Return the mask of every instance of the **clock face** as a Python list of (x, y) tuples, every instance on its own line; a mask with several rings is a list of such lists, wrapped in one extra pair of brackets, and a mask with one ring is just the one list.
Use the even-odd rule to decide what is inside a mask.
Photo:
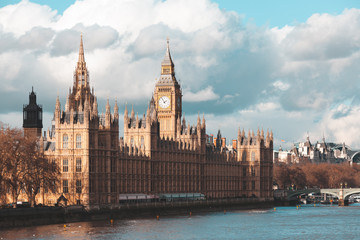
[(159, 106), (162, 108), (168, 108), (170, 105), (170, 101), (169, 97), (165, 96), (163, 96), (159, 98)]

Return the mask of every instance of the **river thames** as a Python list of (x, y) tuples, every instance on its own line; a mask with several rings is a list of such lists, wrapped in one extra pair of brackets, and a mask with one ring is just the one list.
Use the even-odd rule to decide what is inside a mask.
[(201, 214), (192, 214), (192, 216), (160, 216), (159, 220), (154, 219), (115, 220), (112, 226), (109, 221), (100, 221), (69, 223), (64, 231), (64, 225), (60, 224), (32, 227), (26, 227), (0, 231), (0, 239), (358, 239), (360, 235), (360, 205), (356, 204), (346, 207), (316, 205), (303, 205), (297, 209), (296, 207), (276, 207), (276, 209), (254, 210), (244, 210), (221, 212), (212, 212)]

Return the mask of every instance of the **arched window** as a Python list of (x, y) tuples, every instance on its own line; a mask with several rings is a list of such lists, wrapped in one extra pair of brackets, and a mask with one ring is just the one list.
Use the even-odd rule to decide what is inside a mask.
[(144, 146), (144, 138), (145, 137), (141, 136), (141, 147), (143, 150)]
[(81, 135), (79, 134), (77, 135), (76, 136), (76, 148), (81, 148), (82, 147), (81, 144)]
[(252, 152), (251, 155), (251, 161), (255, 161), (255, 152)]
[(65, 134), (63, 136), (63, 148), (66, 149), (68, 148), (68, 136), (69, 135)]
[(132, 136), (130, 142), (131, 147), (135, 146), (134, 145), (134, 140)]

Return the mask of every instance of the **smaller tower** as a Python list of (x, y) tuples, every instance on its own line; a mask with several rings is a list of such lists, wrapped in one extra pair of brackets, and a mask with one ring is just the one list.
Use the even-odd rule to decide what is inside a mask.
[(42, 106), (37, 104), (36, 101), (36, 95), (32, 87), (32, 91), (29, 95), (29, 104), (23, 106), (23, 121), (24, 135), (30, 137), (41, 137), (42, 127), (43, 127), (42, 120)]

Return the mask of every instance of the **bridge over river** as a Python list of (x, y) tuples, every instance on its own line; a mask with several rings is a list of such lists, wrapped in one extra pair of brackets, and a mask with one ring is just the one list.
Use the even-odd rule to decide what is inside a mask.
[(360, 194), (360, 188), (340, 188), (328, 189), (312, 188), (312, 189), (292, 190), (287, 190), (285, 194), (287, 199), (288, 200), (292, 200), (296, 199), (300, 195), (313, 193), (316, 194), (328, 194), (338, 198), (339, 200), (339, 206), (347, 206), (348, 204), (349, 197), (354, 194)]

